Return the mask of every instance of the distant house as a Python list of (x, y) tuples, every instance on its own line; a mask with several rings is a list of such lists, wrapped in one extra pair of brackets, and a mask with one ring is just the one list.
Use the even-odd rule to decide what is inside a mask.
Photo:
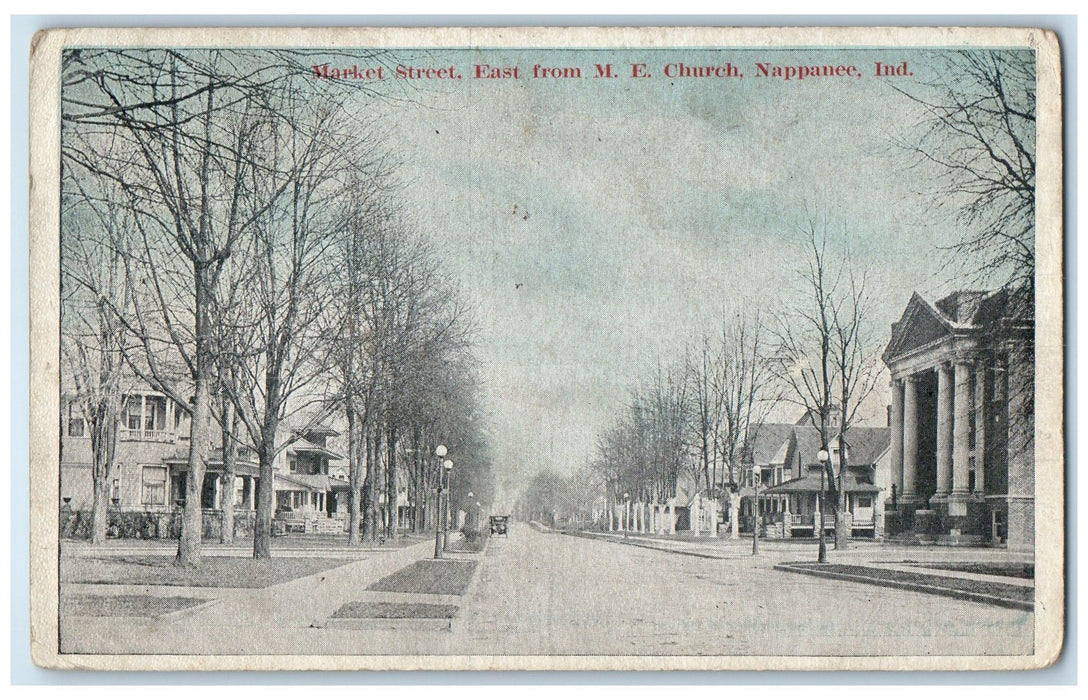
[[(823, 447), (817, 422), (807, 413), (794, 424), (765, 423), (752, 427), (749, 466), (743, 474), (741, 487), (752, 493), (757, 477), (759, 481), (759, 505), (766, 536), (773, 537), (814, 536), (821, 524), (827, 530), (833, 530), (832, 505), (828, 503), (821, 509), (821, 495), (831, 490), (817, 455)], [(845, 433), (845, 447), (839, 444), (839, 415), (834, 414), (829, 418), (827, 448), (837, 482), (845, 451), (845, 469), (842, 476), (842, 490), (846, 495), (846, 512), (850, 514), (853, 536), (880, 537), (883, 529), (884, 485), (889, 479), (881, 470), (888, 471), (887, 453), (890, 432), (887, 427), (852, 426)], [(747, 519), (748, 529), (754, 520), (753, 503), (750, 499), (742, 504), (741, 517)]]

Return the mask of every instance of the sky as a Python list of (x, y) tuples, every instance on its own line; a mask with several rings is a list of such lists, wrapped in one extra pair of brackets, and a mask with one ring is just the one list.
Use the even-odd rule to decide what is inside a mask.
[[(701, 334), (717, 330), (727, 315), (758, 309), (773, 313), (797, 293), (801, 227), (812, 211), (825, 216), (836, 241), (832, 251), (869, 270), (875, 293), (869, 321), (883, 339), (915, 290), (932, 300), (957, 286), (940, 263), (961, 233), (930, 197), (918, 196), (927, 183), (896, 142), (922, 118), (916, 105), (895, 90), (933, 77), (933, 51), (868, 51), (695, 50), (581, 51), (535, 50), (440, 51), (395, 57), (404, 65), (453, 68), (461, 80), (386, 81), (379, 89), (399, 99), (352, 104), (378, 120), (398, 161), (402, 200), (413, 223), (433, 238), (444, 268), (475, 309), (484, 405), (489, 421), (500, 500), (508, 499), (541, 468), (570, 473), (588, 462), (598, 436), (623, 408), (633, 388), (657, 366), (675, 363)], [(861, 77), (792, 79), (757, 77), (757, 65), (855, 65)], [(735, 66), (741, 78), (667, 78), (661, 71), (668, 64)], [(519, 79), (479, 80), (472, 77), (476, 63), (519, 69)], [(582, 79), (531, 78), (534, 65), (580, 68)], [(880, 425), (888, 391), (883, 379), (868, 411), (868, 422)], [(898, 66), (906, 60), (911, 75), (876, 78), (875, 61)], [(596, 78), (594, 65), (611, 63), (617, 78)], [(644, 63), (648, 78), (631, 78), (631, 63)], [(797, 418), (784, 408), (779, 419)]]

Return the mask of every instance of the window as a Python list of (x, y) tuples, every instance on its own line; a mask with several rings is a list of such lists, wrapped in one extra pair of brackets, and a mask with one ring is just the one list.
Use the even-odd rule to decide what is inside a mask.
[(75, 417), (69, 418), (68, 429), (68, 435), (71, 437), (83, 437), (85, 432), (85, 424), (84, 419)]
[(290, 473), (297, 473), (298, 469), (297, 461), (294, 459), (289, 460), (289, 469)]
[(142, 470), (142, 489), (143, 505), (158, 506), (165, 505), (166, 499), (166, 491), (167, 471), (165, 467), (145, 466)]
[(125, 405), (125, 410), (124, 423), (127, 429), (136, 431), (141, 430), (141, 418), (143, 413), (142, 406), (142, 397), (138, 396), (128, 396)]
[(856, 504), (858, 508), (872, 508), (872, 501), (871, 497), (867, 496), (858, 496), (857, 499)]

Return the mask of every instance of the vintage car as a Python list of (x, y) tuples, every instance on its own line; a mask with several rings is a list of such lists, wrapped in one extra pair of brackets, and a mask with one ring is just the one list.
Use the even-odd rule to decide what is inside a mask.
[(492, 515), (490, 518), (490, 534), (508, 536), (508, 520), (509, 516), (505, 515)]

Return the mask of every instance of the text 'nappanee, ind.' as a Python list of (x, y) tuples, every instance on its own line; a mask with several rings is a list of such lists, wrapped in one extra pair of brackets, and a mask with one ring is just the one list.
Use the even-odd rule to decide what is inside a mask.
[(863, 69), (855, 64), (782, 64), (757, 61), (743, 68), (737, 63), (703, 64), (673, 62), (652, 66), (647, 63), (596, 63), (587, 67), (536, 63), (531, 65), (498, 65), (478, 63), (462, 69), (453, 65), (431, 66), (402, 65), (390, 66), (334, 66), (330, 64), (312, 65), (312, 76), (319, 79), (377, 81), (390, 79), (399, 80), (460, 80), (466, 78), (473, 80), (560, 80), (589, 78), (604, 79), (622, 78), (635, 79), (742, 79), (746, 77), (786, 81), (821, 79), (877, 77), (881, 78), (913, 76), (907, 62), (889, 63), (879, 61)]

